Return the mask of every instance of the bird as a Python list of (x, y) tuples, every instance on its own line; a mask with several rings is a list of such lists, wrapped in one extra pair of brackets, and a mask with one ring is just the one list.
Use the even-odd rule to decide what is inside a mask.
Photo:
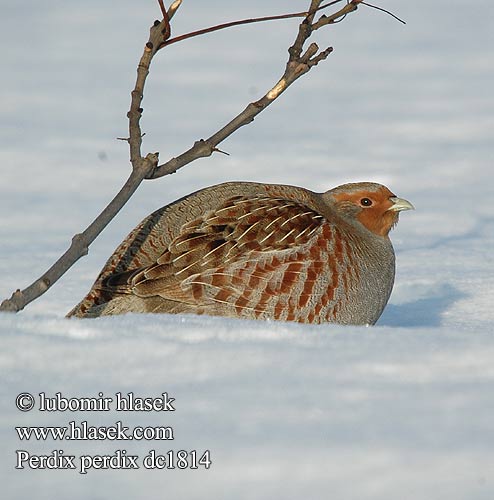
[(400, 211), (415, 209), (410, 202), (393, 194), (386, 186), (372, 182), (346, 183), (320, 194), (301, 187), (238, 181), (211, 186), (192, 193), (152, 213), (133, 230), (109, 258), (89, 292), (66, 316), (84, 318), (129, 313), (159, 313), (208, 315), (235, 318), (289, 321), (312, 324), (331, 323), (358, 325), (374, 325), (382, 313), (392, 292), (395, 275), (395, 254), (388, 233), (397, 224)]

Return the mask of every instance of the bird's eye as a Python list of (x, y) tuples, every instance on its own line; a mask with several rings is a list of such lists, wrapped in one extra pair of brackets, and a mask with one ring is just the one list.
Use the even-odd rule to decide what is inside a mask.
[(373, 203), (371, 199), (367, 198), (362, 198), (360, 201), (361, 206), (368, 207), (372, 205)]

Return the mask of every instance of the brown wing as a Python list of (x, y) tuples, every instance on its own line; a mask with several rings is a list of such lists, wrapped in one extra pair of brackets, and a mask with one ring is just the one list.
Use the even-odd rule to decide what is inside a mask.
[(194, 312), (256, 318), (267, 318), (317, 322), (334, 313), (338, 297), (339, 279), (347, 267), (344, 257), (343, 239), (337, 235), (338, 230), (320, 214), (304, 205), (291, 200), (261, 196), (247, 197), (235, 196), (204, 216), (183, 225), (179, 234), (153, 265), (112, 275), (102, 282), (101, 289), (113, 293), (134, 294), (142, 298), (158, 296), (168, 300), (187, 304)]

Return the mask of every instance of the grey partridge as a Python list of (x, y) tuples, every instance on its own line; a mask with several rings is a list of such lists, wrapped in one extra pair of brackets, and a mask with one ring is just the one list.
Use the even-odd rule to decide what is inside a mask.
[(394, 283), (395, 257), (388, 233), (397, 222), (399, 212), (414, 208), (409, 202), (395, 196), (386, 186), (368, 182), (345, 184), (323, 193), (316, 193), (300, 187), (242, 182), (230, 182), (202, 189), (158, 210), (142, 221), (120, 245), (109, 259), (88, 294), (67, 316), (93, 317), (131, 312), (190, 313), (254, 319), (268, 319), (311, 323), (374, 324), (380, 316), (389, 298)]

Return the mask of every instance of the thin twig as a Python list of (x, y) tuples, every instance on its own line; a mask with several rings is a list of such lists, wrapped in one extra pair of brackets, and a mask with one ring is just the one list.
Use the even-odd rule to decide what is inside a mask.
[(158, 1), (163, 18), (168, 18), (167, 11), (165, 6), (163, 0), (158, 0)]
[(210, 33), (228, 28), (237, 26), (270, 21), (290, 19), (290, 18), (305, 17), (310, 19), (316, 12), (341, 2), (343, 0), (334, 0), (316, 8), (305, 11), (280, 15), (266, 16), (255, 18), (249, 18), (220, 24), (194, 31), (169, 39), (162, 44), (160, 48), (191, 38)]
[(182, 0), (175, 0), (170, 6), (167, 13), (169, 21), (171, 21), (171, 20), (178, 9), (182, 3)]
[(369, 2), (361, 1), (362, 5), (366, 5), (367, 6), (375, 9), (385, 13), (389, 15), (401, 23), (405, 25), (406, 25), (406, 22), (391, 12), (385, 9), (375, 5), (371, 4), (367, 3)]
[(314, 31), (320, 29), (320, 28), (329, 24), (334, 24), (338, 19), (342, 18), (352, 12), (358, 9), (358, 5), (362, 3), (362, 0), (351, 0), (341, 9), (337, 12), (329, 16), (323, 15), (319, 18), (320, 19), (311, 26)]

